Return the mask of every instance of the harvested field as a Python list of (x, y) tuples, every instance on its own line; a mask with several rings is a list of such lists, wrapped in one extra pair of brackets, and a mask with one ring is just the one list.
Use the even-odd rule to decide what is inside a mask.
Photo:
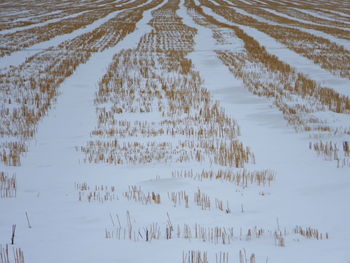
[(209, 0), (93, 0), (42, 1), (22, 0), (0, 2), (0, 172), (0, 263), (88, 262), (253, 263), (263, 262), (308, 263), (348, 262), (350, 258), (349, 198), (350, 184), (350, 6), (346, 1)]

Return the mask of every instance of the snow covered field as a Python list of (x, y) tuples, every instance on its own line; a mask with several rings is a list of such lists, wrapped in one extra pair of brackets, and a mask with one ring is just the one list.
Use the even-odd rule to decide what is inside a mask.
[(214, 263), (350, 263), (350, 5), (346, 1), (202, 0), (80, 0), (42, 2), (27, 0), (18, 2), (2, 1), (0, 7), (0, 263), (125, 262)]

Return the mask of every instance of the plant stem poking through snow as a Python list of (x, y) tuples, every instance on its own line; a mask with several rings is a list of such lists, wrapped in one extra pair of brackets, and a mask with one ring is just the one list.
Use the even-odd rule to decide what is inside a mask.
[(11, 245), (14, 245), (15, 235), (16, 228), (16, 224), (15, 224), (13, 225), (12, 226), (12, 230), (11, 241)]

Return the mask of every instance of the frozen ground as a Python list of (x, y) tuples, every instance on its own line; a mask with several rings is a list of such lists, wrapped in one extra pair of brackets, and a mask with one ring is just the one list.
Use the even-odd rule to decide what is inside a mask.
[[(241, 79), (235, 78), (216, 56), (215, 50), (226, 50), (242, 48), (242, 42), (233, 38), (230, 44), (219, 44), (214, 40), (211, 29), (195, 24), (182, 0), (177, 14), (184, 24), (197, 29), (194, 49), (188, 56), (204, 81), (202, 86), (208, 89), (213, 99), (218, 100), (228, 116), (236, 121), (242, 131), (238, 139), (255, 153), (255, 164), (247, 164), (247, 169), (255, 170), (272, 169), (277, 176), (270, 186), (250, 186), (246, 189), (219, 181), (172, 178), (171, 171), (190, 169), (197, 171), (211, 168), (210, 163), (156, 163), (141, 165), (116, 165), (83, 163), (84, 155), (75, 149), (90, 140), (90, 133), (95, 128), (97, 116), (94, 101), (99, 82), (105, 73), (114, 56), (123, 49), (135, 48), (141, 37), (152, 29), (148, 24), (156, 7), (144, 13), (135, 30), (116, 46), (94, 55), (61, 84), (56, 103), (39, 125), (37, 134), (31, 142), (20, 167), (11, 167), (0, 164), (0, 170), (17, 176), (17, 194), (15, 198), (0, 198), (0, 246), (10, 243), (12, 225), (16, 224), (15, 246), (23, 249), (26, 263), (76, 263), (157, 262), (182, 263), (182, 252), (191, 250), (208, 251), (208, 262), (215, 262), (215, 252), (229, 252), (229, 263), (240, 262), (239, 251), (245, 249), (248, 255), (256, 254), (256, 262), (281, 263), (350, 263), (350, 167), (337, 168), (335, 162), (325, 161), (308, 148), (308, 134), (303, 132), (297, 133), (290, 127), (270, 100), (253, 95), (248, 91)], [(120, 218), (121, 225), (128, 225), (126, 212), (130, 211), (132, 227), (139, 228), (157, 221), (163, 228), (170, 218), (173, 224), (200, 224), (207, 227), (223, 226), (234, 228), (236, 239), (229, 244), (212, 244), (193, 239), (154, 240), (150, 242), (110, 239), (105, 238), (105, 228), (114, 228)], [(243, 30), (261, 43), (269, 52), (319, 83), (347, 96), (350, 92), (349, 80), (338, 78), (256, 30), (241, 26)], [(174, 207), (167, 197), (168, 192), (187, 191), (191, 200), (198, 187), (211, 196), (230, 202), (232, 213), (226, 214), (217, 210), (203, 211), (190, 200), (190, 208)], [(27, 57), (36, 53), (35, 49), (44, 49), (92, 30), (113, 17), (119, 12), (114, 12), (86, 27), (32, 47), (33, 51), (21, 51), (0, 59), (1, 67), (20, 64)], [(79, 201), (79, 192), (74, 185), (85, 183), (93, 187), (103, 185), (116, 187), (119, 200), (96, 202)], [(145, 191), (160, 193), (163, 198), (161, 204), (141, 205), (121, 197), (131, 184), (139, 186)], [(304, 227), (311, 227), (329, 235), (329, 239), (322, 240), (308, 239), (291, 232), (296, 225)], [(267, 234), (261, 238), (240, 238), (239, 234), (255, 227), (265, 230)], [(277, 246), (273, 234), (277, 230), (286, 231), (285, 247)], [(345, 114), (343, 126), (350, 126), (349, 114)], [(135, 113), (133, 119), (143, 121), (144, 115)], [(29, 229), (26, 212), (31, 225)]]
[(117, 15), (121, 11), (116, 11), (98, 20), (83, 28), (79, 28), (71, 33), (61, 35), (47, 41), (41, 42), (30, 47), (26, 49), (18, 51), (13, 53), (8, 56), (0, 58), (1, 67), (4, 68), (12, 66), (16, 67), (23, 63), (28, 58), (43, 50), (47, 49), (51, 47), (53, 48), (63, 42), (67, 40), (73, 39), (78, 36), (91, 31), (100, 26), (104, 23)]

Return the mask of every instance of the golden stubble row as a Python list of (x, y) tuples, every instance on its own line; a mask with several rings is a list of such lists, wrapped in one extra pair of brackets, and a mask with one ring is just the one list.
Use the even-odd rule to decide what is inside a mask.
[[(281, 5), (274, 3), (272, 4), (265, 0), (266, 5), (262, 5), (252, 6), (241, 1), (237, 1), (233, 2), (221, 0), (212, 0), (220, 5), (225, 6), (231, 6), (236, 7), (254, 15), (257, 15), (268, 20), (288, 25), (304, 28), (308, 28), (322, 31), (341, 38), (348, 39), (347, 33), (346, 33), (349, 26), (347, 23), (343, 23), (341, 19), (336, 19), (342, 16), (338, 15), (335, 17), (328, 19), (327, 15), (335, 13), (326, 12), (330, 9), (325, 10), (321, 10), (314, 6), (309, 7), (307, 2), (299, 5), (294, 5), (295, 2), (291, 2), (287, 4)], [(320, 12), (324, 14), (324, 18), (314, 16), (305, 12), (311, 11), (316, 13)], [(282, 14), (280, 15), (269, 11), (276, 11)], [(287, 15), (288, 17), (282, 15)]]
[[(263, 22), (258, 21), (252, 17), (241, 14), (237, 12), (232, 8), (222, 5), (218, 6), (207, 0), (201, 0), (201, 3), (213, 10), (213, 12), (223, 17), (229, 21), (237, 24), (251, 27), (265, 33), (280, 42), (288, 48), (305, 57), (337, 76), (345, 78), (350, 78), (350, 51), (339, 45), (327, 39), (293, 28), (280, 25), (273, 25)], [(344, 33), (340, 33), (340, 35), (347, 36), (348, 34)]]
[[(7, 56), (14, 52), (30, 47), (38, 43), (49, 40), (57, 36), (71, 33), (90, 24), (99, 19), (104, 17), (113, 12), (133, 8), (146, 2), (146, 0), (143, 0), (139, 2), (132, 2), (121, 7), (117, 7), (113, 5), (102, 6), (93, 8), (76, 17), (68, 18), (64, 18), (58, 22), (50, 23), (46, 25), (32, 28), (7, 34), (1, 36), (1, 40), (0, 57)], [(77, 12), (84, 11), (85, 7), (81, 7), (81, 10), (77, 10)]]
[(83, 5), (78, 1), (74, 0), (64, 1), (54, 0), (49, 3), (45, 3), (45, 5), (38, 1), (33, 0), (31, 1), (24, 1), (18, 2), (8, 1), (7, 4), (3, 0), (2, 3), (0, 13), (0, 30), (6, 30), (13, 29), (17, 31), (23, 30), (25, 26), (29, 26), (33, 27), (41, 23), (49, 22), (54, 19), (64, 19), (72, 15), (77, 15), (82, 12), (86, 12), (91, 11), (97, 8), (110, 8), (119, 7), (129, 1), (127, 0), (119, 1), (109, 0), (99, 1), (97, 4), (95, 0), (85, 1)]
[[(184, 56), (193, 49), (193, 38), (196, 30), (182, 24), (181, 19), (174, 14), (176, 9), (172, 6), (174, 2), (169, 2), (161, 8), (152, 12), (153, 18), (149, 24), (154, 28), (151, 32), (143, 36), (135, 49), (125, 50), (116, 55), (105, 76), (102, 78), (95, 102), (97, 108), (98, 126), (91, 134), (94, 139), (88, 142), (87, 146), (79, 149), (85, 153), (85, 161), (95, 163), (124, 164), (140, 164), (158, 162), (186, 162), (190, 161), (205, 162), (232, 167), (243, 167), (246, 162), (254, 161), (254, 155), (235, 138), (239, 135), (239, 129), (236, 123), (225, 114), (218, 102), (213, 101), (208, 91), (201, 87), (202, 82), (198, 73), (193, 70), (192, 62)], [(127, 121), (127, 117), (135, 114), (150, 116), (158, 116), (159, 121)]]
[(0, 136), (4, 138), (0, 144), (0, 161), (7, 165), (15, 166), (20, 165), (20, 158), (22, 153), (26, 151), (26, 142), (34, 136), (39, 122), (48, 112), (55, 102), (57, 96), (59, 85), (67, 78), (72, 75), (77, 67), (88, 60), (94, 52), (99, 52), (115, 45), (127, 35), (135, 30), (135, 25), (142, 17), (143, 12), (160, 4), (162, 0), (156, 0), (135, 10), (131, 9), (120, 13), (120, 14), (94, 30), (79, 36), (72, 40), (63, 42), (59, 46), (40, 52), (29, 58), (22, 64), (17, 67), (11, 67), (0, 72), (0, 100), (1, 104), (0, 109)]
[(195, 172), (191, 169), (192, 170), (188, 170), (172, 171), (172, 178), (189, 178), (198, 181), (213, 180), (227, 183), (231, 183), (242, 188), (246, 188), (252, 185), (263, 186), (270, 186), (273, 181), (275, 180), (276, 176), (274, 171), (268, 169), (259, 171), (252, 171), (245, 169), (234, 171), (230, 169), (222, 170), (224, 169), (218, 169), (217, 171), (211, 170), (203, 170), (200, 172)]
[[(195, 30), (182, 24), (175, 12), (178, 6), (179, 1), (170, 1), (152, 13), (153, 17), (149, 24), (153, 27), (152, 31), (142, 37), (136, 48), (122, 51), (115, 56), (105, 75), (100, 82), (95, 101), (97, 118), (96, 128), (91, 132), (91, 140), (77, 149), (85, 153), (85, 162), (132, 166), (148, 164), (181, 163), (212, 162), (213, 166), (199, 173), (189, 170), (172, 170), (173, 180), (184, 180), (188, 178), (201, 181), (209, 180), (237, 185), (241, 190), (252, 186), (267, 187), (275, 178), (275, 174), (269, 170), (253, 172), (241, 168), (250, 162), (254, 162), (254, 154), (236, 139), (240, 132), (238, 125), (225, 112), (218, 102), (213, 100), (208, 90), (202, 88), (202, 81), (198, 72), (194, 71), (191, 60), (187, 59), (186, 55), (193, 50)], [(183, 223), (173, 221), (167, 212), (166, 222), (148, 222), (144, 219), (133, 218), (127, 210), (125, 220), (116, 213), (110, 213), (111, 226), (105, 228), (105, 238), (138, 242), (150, 242), (154, 240), (193, 239), (213, 245), (226, 245), (264, 238), (274, 241), (276, 246), (286, 246), (286, 236), (295, 236), (294, 230), (267, 230), (256, 226), (244, 230), (240, 227), (207, 225)], [(144, 192), (140, 186), (133, 185), (126, 191), (121, 193), (120, 197), (136, 203), (134, 208), (138, 210), (140, 205), (162, 207), (170, 210), (192, 208), (193, 204), (204, 214), (219, 213), (226, 217), (246, 212), (241, 204), (241, 210), (232, 208), (231, 200), (224, 201), (213, 197), (200, 187), (187, 191), (167, 192), (168, 200), (160, 193), (154, 191)], [(83, 183), (77, 190), (89, 193), (78, 197), (82, 200), (104, 202), (105, 198), (113, 202), (118, 199), (111, 187), (89, 187)], [(227, 262), (228, 253), (221, 253), (218, 257), (223, 262)], [(184, 254), (182, 259), (187, 262), (190, 255)], [(256, 256), (251, 255), (252, 263)], [(193, 192), (193, 200), (189, 195)], [(223, 169), (216, 169), (219, 165)]]
[[(318, 9), (318, 7), (313, 7), (309, 9), (307, 8), (303, 8), (303, 6), (296, 7), (290, 8), (276, 8), (276, 11), (294, 18), (304, 20), (307, 22), (311, 22), (320, 25), (314, 28), (322, 28), (319, 26), (326, 27), (339, 28), (343, 29), (348, 29), (349, 27), (348, 23), (343, 22), (350, 22), (349, 16), (342, 16), (338, 13), (336, 14), (331, 12), (332, 8), (322, 9)], [(318, 13), (324, 17), (322, 18), (319, 16), (314, 16), (314, 15), (303, 12), (303, 10), (307, 11), (311, 10), (313, 12)], [(342, 12), (342, 10), (332, 10)], [(345, 36), (341, 37), (340, 35), (338, 36), (342, 38)]]
[(213, 226), (209, 227), (198, 223), (189, 224), (185, 223), (181, 224), (174, 223), (171, 219), (169, 213), (167, 213), (167, 219), (165, 224), (160, 222), (155, 222), (145, 225), (138, 224), (135, 218), (127, 211), (125, 220), (117, 215), (110, 214), (110, 218), (113, 226), (105, 228), (105, 239), (127, 240), (135, 242), (152, 242), (152, 240), (171, 240), (175, 239), (192, 240), (197, 240), (201, 242), (216, 245), (229, 245), (261, 239), (273, 239), (276, 247), (282, 247), (286, 246), (286, 240), (289, 242), (296, 238), (301, 238), (319, 240), (328, 240), (330, 235), (326, 232), (322, 232), (315, 228), (298, 226), (289, 230), (278, 227), (275, 229), (266, 229), (256, 226), (249, 228), (237, 228), (230, 226)]
[[(349, 114), (350, 110), (350, 102), (348, 97), (339, 94), (331, 89), (324, 88), (314, 81), (308, 79), (305, 75), (298, 73), (287, 64), (280, 61), (277, 57), (270, 54), (254, 39), (237, 27), (218, 22), (211, 16), (204, 14), (200, 7), (196, 6), (191, 1), (187, 1), (187, 6), (191, 9), (190, 13), (196, 22), (213, 30), (213, 37), (220, 43), (226, 43), (228, 36), (238, 38), (242, 41), (244, 48), (237, 50), (221, 50), (216, 52), (218, 56), (237, 78), (242, 79), (246, 87), (252, 92), (257, 95), (271, 98), (276, 106), (283, 114), (286, 120), (298, 131), (306, 131), (310, 133), (311, 139), (316, 136), (327, 136), (331, 137), (335, 135), (342, 136), (345, 141), (349, 133), (349, 127), (334, 127), (324, 119), (312, 115), (321, 112), (331, 112), (335, 114)], [(338, 155), (337, 162), (341, 163), (340, 167), (347, 163), (348, 156), (346, 152), (340, 150)], [(228, 34), (226, 30), (231, 30), (233, 35)]]
[(16, 176), (14, 175), (9, 175), (9, 174), (4, 172), (0, 172), (0, 198), (11, 198), (16, 197), (17, 187), (17, 183)]

